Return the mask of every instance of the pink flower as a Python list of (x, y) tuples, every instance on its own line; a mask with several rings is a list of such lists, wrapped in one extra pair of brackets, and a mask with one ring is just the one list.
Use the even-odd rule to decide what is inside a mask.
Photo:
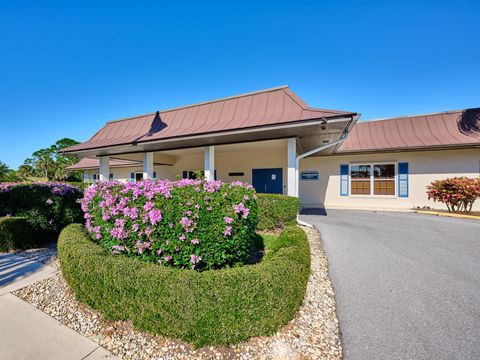
[(47, 199), (46, 203), (49, 205), (53, 204), (53, 200), (49, 198), (50, 199)]
[(202, 259), (201, 257), (194, 254), (192, 254), (190, 258), (190, 261), (193, 265), (193, 267), (201, 261)]
[(197, 239), (193, 239), (192, 241), (191, 239), (191, 243), (195, 245), (197, 245), (201, 242)]
[(182, 234), (179, 238), (179, 240), (184, 241), (186, 238), (185, 234)]
[(227, 224), (230, 224), (234, 222), (234, 219), (231, 218), (227, 216), (226, 217), (225, 215), (224, 220)]
[(169, 256), (165, 256), (164, 259), (166, 262), (170, 262), (172, 260), (172, 256), (168, 255)]
[(232, 227), (230, 226), (226, 226), (224, 231), (224, 235), (227, 236), (231, 235), (231, 233)]
[(154, 209), (149, 212), (149, 216), (150, 222), (152, 225), (156, 225), (157, 223), (161, 221), (162, 217), (161, 211), (157, 209)]
[(143, 208), (145, 211), (149, 211), (154, 207), (154, 203), (150, 201), (148, 201), (143, 207)]

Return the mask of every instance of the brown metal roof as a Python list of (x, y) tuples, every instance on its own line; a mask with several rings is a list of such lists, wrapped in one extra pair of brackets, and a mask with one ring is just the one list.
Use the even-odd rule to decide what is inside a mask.
[(311, 108), (286, 86), (265, 90), (182, 107), (109, 122), (90, 139), (86, 142), (64, 149), (65, 152), (70, 152), (101, 148), (112, 146), (138, 143), (175, 138), (179, 138), (202, 134), (218, 133), (233, 130), (272, 126), (317, 119), (356, 115), (356, 113), (340, 111)]
[[(77, 163), (67, 167), (67, 169), (72, 170), (82, 170), (95, 169), (99, 169), (100, 163), (100, 159), (88, 158), (83, 158)], [(137, 166), (142, 166), (142, 162), (135, 161), (115, 159), (110, 159), (109, 163), (109, 167), (113, 167), (117, 168)]]
[(459, 147), (471, 145), (480, 145), (480, 109), (469, 109), (465, 110), (453, 111), (423, 115), (403, 117), (381, 120), (357, 122), (348, 136), (335, 153), (347, 153), (370, 152), (404, 150), (421, 148), (428, 149), (451, 147)]

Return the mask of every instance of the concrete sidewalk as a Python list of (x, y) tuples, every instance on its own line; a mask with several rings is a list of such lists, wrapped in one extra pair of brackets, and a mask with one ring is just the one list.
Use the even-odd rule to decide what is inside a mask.
[(4, 360), (37, 359), (60, 359), (78, 360), (87, 359), (118, 359), (101, 346), (59, 322), (36, 308), (9, 293), (39, 280), (44, 279), (58, 272), (56, 269), (14, 254), (9, 254), (0, 254), (0, 345), (1, 353), (0, 358)]

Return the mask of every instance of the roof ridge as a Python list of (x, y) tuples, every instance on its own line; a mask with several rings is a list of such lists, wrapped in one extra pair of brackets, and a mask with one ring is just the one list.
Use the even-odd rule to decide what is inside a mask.
[(165, 113), (178, 110), (185, 109), (197, 106), (205, 105), (222, 101), (233, 99), (264, 93), (280, 90), (288, 88), (288, 85), (281, 85), (283, 86), (274, 87), (241, 94), (216, 99), (187, 105), (165, 109), (166, 110), (159, 110), (152, 112), (147, 113), (119, 119), (107, 121), (106, 123), (113, 123), (122, 121), (131, 120), (138, 118), (156, 114), (157, 113)]
[(475, 109), (477, 108), (469, 108), (465, 109), (451, 110), (435, 112), (418, 114), (410, 115), (397, 116), (385, 118), (372, 119), (368, 119), (357, 122), (360, 123), (365, 123), (374, 122), (387, 121), (405, 118), (412, 118), (426, 116), (433, 116), (437, 115), (450, 114), (462, 112), (469, 110)]

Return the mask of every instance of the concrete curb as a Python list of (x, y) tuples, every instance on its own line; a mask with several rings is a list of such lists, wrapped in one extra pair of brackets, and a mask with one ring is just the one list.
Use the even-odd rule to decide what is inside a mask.
[(467, 219), (473, 219), (480, 220), (480, 216), (452, 213), (448, 213), (436, 211), (431, 211), (419, 210), (415, 212), (419, 214), (430, 215), (458, 218)]

